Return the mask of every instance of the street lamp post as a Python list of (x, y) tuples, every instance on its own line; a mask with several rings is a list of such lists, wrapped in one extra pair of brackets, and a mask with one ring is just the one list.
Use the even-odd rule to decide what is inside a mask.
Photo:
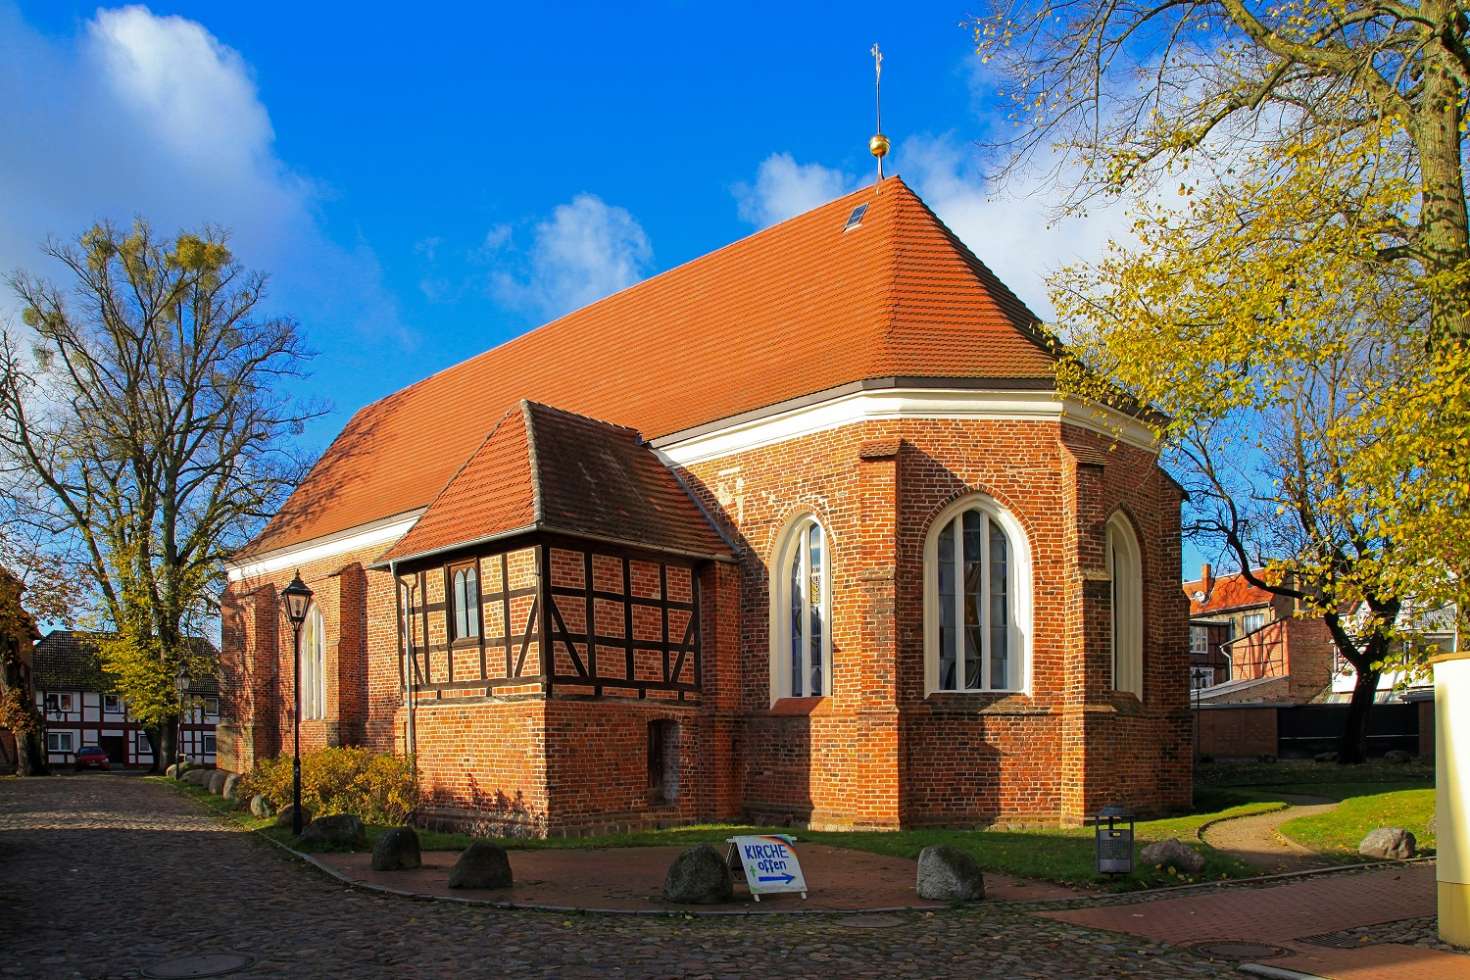
[(293, 810), (292, 829), (293, 835), (298, 836), (302, 833), (300, 742), (299, 736), (301, 705), (301, 662), (299, 644), (300, 628), (304, 621), (313, 593), (302, 581), (298, 570), (292, 582), (283, 589), (281, 600), (287, 618), (293, 629), (294, 678), (293, 747)]
[(176, 780), (180, 780), (182, 776), (182, 743), (184, 731), (184, 719), (187, 708), (187, 694), (189, 682), (187, 663), (181, 661), (176, 676), (176, 686), (178, 691), (180, 708), (176, 728), (176, 736), (174, 768)]

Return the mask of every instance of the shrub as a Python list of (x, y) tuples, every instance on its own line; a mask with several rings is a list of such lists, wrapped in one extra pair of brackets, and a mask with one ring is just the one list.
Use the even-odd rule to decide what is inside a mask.
[[(302, 757), (302, 802), (315, 816), (351, 812), (367, 823), (395, 825), (405, 823), (416, 804), (416, 793), (409, 759), (395, 755), (376, 753), (358, 747), (328, 747), (307, 752)], [(290, 802), (292, 793), (292, 766), (290, 757), (284, 756), (259, 762), (253, 771), (241, 777), (242, 793), (247, 797), (258, 792), (278, 808)]]

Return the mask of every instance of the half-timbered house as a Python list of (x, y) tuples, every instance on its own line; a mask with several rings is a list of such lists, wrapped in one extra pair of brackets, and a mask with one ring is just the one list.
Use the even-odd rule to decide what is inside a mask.
[[(1190, 787), (1185, 597), (1178, 591), (1180, 490), (1160, 469), (1150, 429), (1138, 419), (1057, 392), (1053, 358), (1033, 315), (901, 180), (892, 177), (634, 286), (359, 410), (265, 531), (231, 562), (224, 601), (221, 766), (243, 770), (288, 748), (298, 692), (304, 745), (354, 744), (414, 755), (426, 820), (530, 835), (733, 818), (870, 828), (1005, 821), (1074, 822), (1108, 802), (1156, 812), (1188, 803)], [(298, 571), (315, 594), (297, 648), (279, 606), (280, 590)]]
[[(107, 754), (111, 765), (123, 768), (152, 768), (155, 750), (145, 727), (129, 710), (125, 699), (117, 692), (113, 679), (101, 669), (93, 634), (68, 630), (53, 630), (36, 643), (33, 652), (33, 683), (37, 707), (43, 718), (47, 759), (52, 766), (73, 765), (77, 751), (84, 746), (100, 746)], [(183, 755), (199, 764), (214, 765), (216, 730), (220, 709), (218, 678), (208, 676), (190, 680), (180, 732)], [(196, 640), (212, 659), (218, 654), (208, 640)]]

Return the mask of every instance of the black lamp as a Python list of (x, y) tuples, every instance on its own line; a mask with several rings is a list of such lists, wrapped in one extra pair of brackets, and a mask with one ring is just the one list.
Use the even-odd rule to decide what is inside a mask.
[(302, 580), (298, 570), (292, 581), (282, 590), (281, 599), (284, 612), (293, 629), (294, 677), (293, 748), (293, 812), (292, 827), (293, 835), (299, 836), (302, 831), (300, 750), (299, 727), (301, 707), (301, 676), (299, 636), (313, 593)]

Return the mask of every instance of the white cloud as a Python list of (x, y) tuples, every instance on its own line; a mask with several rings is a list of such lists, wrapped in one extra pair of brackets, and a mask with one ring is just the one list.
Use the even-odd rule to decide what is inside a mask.
[[(72, 238), (96, 221), (148, 217), (160, 235), (209, 223), (228, 228), (236, 257), (247, 266), (272, 272), (271, 308), (292, 311), (312, 328), (339, 323), (355, 333), (411, 344), (412, 338), (398, 320), (396, 303), (384, 287), (376, 256), (366, 241), (340, 245), (328, 238), (318, 211), (323, 189), (285, 164), (276, 153), (274, 130), (247, 63), (200, 24), (179, 16), (157, 16), (141, 5), (99, 10), (76, 38), (52, 39), (33, 30), (13, 7), (0, 0), (0, 96), (11, 138), (0, 142), (0, 199), (6, 202), (6, 221), (0, 225), (0, 273), (23, 267), (45, 272), (36, 246), (48, 237)], [(11, 297), (2, 297), (0, 309), (10, 308)]]
[[(626, 209), (608, 204), (594, 194), (583, 193), (554, 208), (550, 218), (536, 225), (530, 250), (519, 262), (512, 254), (506, 262), (525, 266), (519, 273), (501, 269), (491, 275), (492, 293), (505, 305), (553, 317), (588, 304), (638, 281), (646, 275), (652, 258), (652, 247), (642, 227)], [(509, 229), (495, 228), (486, 237), (485, 250), (496, 254), (510, 247)]]
[(838, 197), (858, 187), (858, 179), (840, 171), (815, 163), (798, 164), (789, 152), (771, 154), (759, 166), (753, 184), (737, 183), (732, 189), (737, 201), (739, 216), (746, 221), (763, 228), (809, 210)]

